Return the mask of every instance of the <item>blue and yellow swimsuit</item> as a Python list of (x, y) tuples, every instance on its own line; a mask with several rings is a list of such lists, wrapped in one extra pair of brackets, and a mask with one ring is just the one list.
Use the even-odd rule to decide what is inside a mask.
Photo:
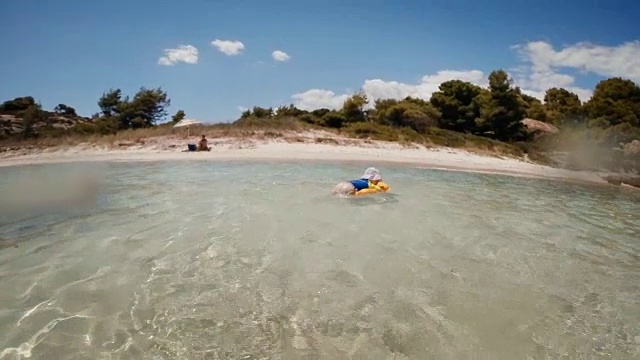
[(372, 188), (373, 189), (377, 189), (377, 186), (372, 183), (367, 179), (356, 179), (358, 180), (353, 180), (349, 181), (355, 188), (356, 192), (360, 191), (360, 190)]

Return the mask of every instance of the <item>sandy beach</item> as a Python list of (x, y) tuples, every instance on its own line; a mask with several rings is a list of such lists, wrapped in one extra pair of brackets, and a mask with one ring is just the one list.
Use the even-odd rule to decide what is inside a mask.
[(605, 184), (606, 182), (597, 173), (565, 170), (541, 165), (522, 159), (477, 154), (462, 150), (444, 147), (432, 148), (421, 146), (406, 146), (390, 142), (351, 139), (335, 137), (327, 138), (325, 134), (309, 133), (290, 138), (263, 139), (249, 138), (215, 138), (209, 140), (211, 152), (185, 152), (187, 142), (195, 144), (196, 140), (188, 140), (178, 136), (170, 136), (145, 139), (135, 142), (117, 142), (109, 145), (81, 144), (73, 146), (8, 150), (0, 154), (0, 167), (68, 162), (127, 161), (163, 161), (167, 160), (214, 161), (253, 160), (284, 161), (356, 162), (377, 166), (392, 164), (428, 168), (489, 173)]

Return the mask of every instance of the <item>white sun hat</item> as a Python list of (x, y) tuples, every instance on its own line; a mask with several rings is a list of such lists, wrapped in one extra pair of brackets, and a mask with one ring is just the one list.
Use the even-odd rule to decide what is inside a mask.
[(362, 177), (364, 179), (365, 179), (373, 181), (377, 181), (381, 180), (381, 176), (378, 169), (374, 167), (370, 167), (365, 170), (365, 171)]

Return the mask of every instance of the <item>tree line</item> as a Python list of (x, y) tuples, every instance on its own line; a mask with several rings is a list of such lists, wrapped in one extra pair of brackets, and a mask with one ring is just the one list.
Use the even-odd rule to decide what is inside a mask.
[[(37, 124), (44, 134), (55, 135), (60, 134), (60, 130), (52, 126), (61, 120), (70, 120), (75, 122), (75, 126), (67, 131), (78, 133), (90, 133), (111, 134), (121, 130), (153, 127), (165, 119), (170, 102), (167, 92), (159, 88), (150, 89), (142, 87), (131, 98), (123, 95), (121, 89), (112, 89), (102, 94), (97, 103), (100, 111), (89, 117), (79, 116), (73, 107), (65, 104), (58, 104), (53, 111), (45, 111), (39, 103), (31, 96), (20, 97), (0, 103), (0, 115), (11, 115), (22, 120), (23, 128), (21, 136), (25, 138), (39, 136), (33, 129)], [(172, 121), (176, 122), (182, 120), (185, 116), (184, 110), (178, 110), (172, 117)]]
[[(246, 121), (287, 117), (318, 126), (337, 129), (350, 128), (364, 129), (368, 126), (383, 126), (410, 131), (420, 134), (428, 132), (435, 128), (485, 137), (505, 142), (519, 142), (531, 140), (533, 135), (526, 129), (521, 120), (528, 118), (550, 123), (560, 128), (575, 127), (591, 129), (598, 134), (599, 140), (617, 144), (640, 138), (640, 87), (630, 80), (617, 77), (599, 81), (590, 99), (583, 103), (575, 93), (562, 88), (547, 89), (543, 101), (523, 93), (502, 69), (489, 73), (487, 89), (461, 80), (452, 80), (443, 82), (429, 100), (410, 97), (402, 99), (377, 99), (371, 103), (364, 92), (358, 92), (347, 98), (339, 109), (318, 109), (311, 111), (300, 110), (293, 105), (271, 108), (255, 107), (242, 113), (240, 117), (234, 124), (240, 124)], [(123, 130), (156, 126), (168, 116), (167, 109), (171, 103), (167, 93), (160, 88), (148, 89), (143, 87), (131, 97), (123, 95), (121, 89), (111, 89), (102, 94), (97, 103), (100, 111), (89, 118), (79, 117), (73, 107), (61, 103), (51, 112), (43, 111), (41, 106), (30, 96), (9, 100), (0, 105), (0, 114), (10, 114), (22, 118), (25, 125), (23, 135), (27, 137), (33, 135), (33, 123), (46, 123), (57, 116), (82, 120), (70, 131), (108, 134)], [(170, 118), (174, 123), (186, 117), (184, 110), (179, 110)]]
[(356, 93), (345, 100), (340, 110), (321, 109), (310, 111), (301, 110), (292, 105), (275, 108), (256, 107), (243, 112), (239, 120), (254, 118), (260, 119), (286, 116), (295, 117), (305, 122), (332, 128), (351, 127), (360, 123), (372, 123), (402, 128), (409, 128), (418, 133), (422, 133), (433, 127), (490, 138), (506, 142), (531, 141), (532, 135), (525, 127), (521, 120), (528, 118), (552, 124), (560, 128), (575, 128), (590, 129), (599, 134), (601, 140), (613, 143), (624, 143), (640, 138), (640, 87), (630, 80), (617, 77), (599, 81), (590, 99), (583, 103), (575, 93), (562, 88), (547, 89), (543, 101), (523, 93), (513, 82), (504, 70), (495, 70), (488, 76), (489, 86), (485, 88), (460, 80), (444, 81), (428, 101), (410, 97), (399, 100), (391, 99), (376, 99), (371, 107), (366, 106), (370, 102), (363, 92)]

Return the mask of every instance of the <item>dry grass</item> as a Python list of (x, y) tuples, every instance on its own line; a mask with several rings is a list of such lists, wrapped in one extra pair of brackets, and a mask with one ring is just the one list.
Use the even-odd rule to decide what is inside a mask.
[[(98, 145), (116, 146), (120, 143), (142, 143), (146, 140), (161, 137), (171, 137), (187, 139), (187, 130), (181, 128), (175, 129), (169, 124), (165, 124), (155, 127), (120, 131), (109, 135), (73, 133), (27, 139), (12, 138), (3, 140), (1, 144), (5, 147), (34, 148), (45, 147), (73, 146), (88, 143)], [(194, 126), (190, 130), (190, 137), (204, 135), (210, 138), (228, 137), (233, 138), (246, 138), (269, 139), (282, 137), (286, 131), (300, 132), (311, 129), (313, 127), (293, 119), (271, 119), (267, 120), (257, 119), (249, 119), (248, 121), (238, 122), (234, 124), (219, 124)]]
[(430, 128), (424, 133), (418, 133), (408, 128), (398, 128), (372, 123), (355, 123), (339, 130), (309, 124), (294, 118), (282, 118), (268, 119), (246, 118), (231, 124), (219, 124), (194, 126), (190, 130), (190, 137), (187, 137), (187, 129), (174, 129), (170, 123), (151, 128), (121, 131), (111, 135), (88, 134), (73, 134), (24, 140), (4, 140), (1, 147), (5, 149), (63, 147), (85, 144), (93, 146), (105, 146), (109, 148), (120, 148), (154, 142), (154, 138), (169, 138), (178, 141), (192, 139), (205, 135), (214, 145), (217, 139), (235, 139), (251, 141), (267, 141), (276, 139), (293, 143), (302, 143), (311, 142), (335, 145), (364, 145), (375, 146), (374, 141), (383, 141), (394, 142), (408, 148), (415, 148), (419, 146), (432, 147), (448, 147), (464, 149), (477, 154), (495, 156), (522, 157), (524, 153), (521, 148), (508, 144), (481, 137), (434, 128)]
[(418, 144), (429, 148), (444, 147), (458, 148), (482, 155), (520, 157), (524, 155), (523, 151), (519, 148), (513, 145), (473, 135), (460, 133), (436, 128), (428, 128), (424, 133), (420, 133), (408, 128), (394, 128), (389, 126), (372, 123), (355, 123), (346, 128), (346, 133), (355, 138), (362, 138), (396, 142), (406, 147), (414, 147)]

